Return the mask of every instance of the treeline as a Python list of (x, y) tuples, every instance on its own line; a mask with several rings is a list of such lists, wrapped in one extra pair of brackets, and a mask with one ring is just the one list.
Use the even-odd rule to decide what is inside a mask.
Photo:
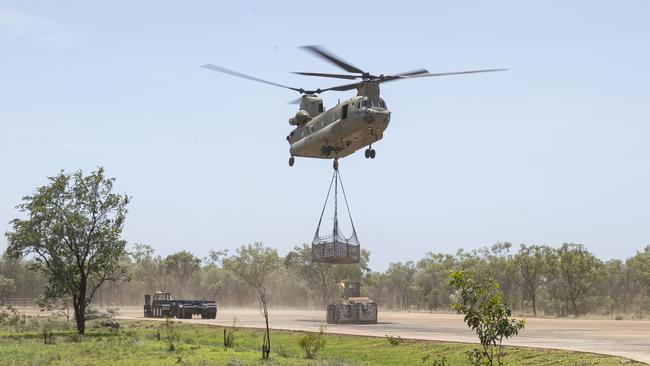
[[(385, 272), (373, 272), (368, 267), (369, 252), (363, 250), (361, 263), (357, 265), (330, 265), (311, 263), (310, 245), (297, 246), (282, 259), (283, 265), (271, 274), (268, 291), (270, 306), (281, 307), (322, 309), (324, 305), (340, 298), (339, 281), (346, 279), (362, 279), (363, 292), (379, 304), (381, 309), (417, 311), (449, 311), (451, 290), (448, 284), (448, 273), (461, 269), (497, 280), (504, 297), (517, 313), (530, 315), (559, 316), (594, 314), (609, 316), (621, 315), (631, 318), (641, 317), (650, 295), (650, 246), (625, 261), (616, 259), (601, 261), (581, 244), (564, 244), (557, 248), (547, 246), (525, 245), (515, 248), (509, 243), (498, 243), (493, 246), (472, 251), (459, 250), (456, 254), (429, 253), (417, 262), (412, 261), (391, 263)], [(226, 251), (211, 251), (208, 257), (200, 258), (185, 250), (163, 257), (159, 255), (148, 245), (136, 244), (122, 262), (122, 270), (126, 270), (129, 282), (106, 282), (96, 294), (92, 302), (99, 305), (142, 305), (143, 294), (158, 291), (170, 291), (175, 298), (198, 298), (217, 299), (219, 306), (256, 306), (259, 298), (253, 289), (223, 267), (223, 260), (229, 256)], [(42, 295), (46, 283), (40, 274), (29, 270), (30, 261), (4, 258), (0, 260), (0, 298), (35, 298)]]

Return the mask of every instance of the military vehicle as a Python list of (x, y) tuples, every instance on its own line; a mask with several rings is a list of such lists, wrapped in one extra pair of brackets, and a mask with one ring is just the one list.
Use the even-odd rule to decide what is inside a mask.
[(185, 319), (191, 319), (193, 315), (200, 315), (202, 319), (216, 319), (217, 309), (215, 301), (204, 300), (174, 300), (169, 292), (157, 292), (152, 295), (144, 294), (145, 301), (144, 308), (144, 316), (148, 318), (171, 318), (173, 317)]
[[(288, 89), (301, 93), (302, 97), (292, 102), (300, 105), (297, 113), (289, 121), (290, 126), (296, 126), (286, 138), (290, 146), (289, 166), (294, 166), (295, 157), (300, 157), (334, 159), (334, 168), (338, 167), (338, 159), (349, 155), (366, 146), (365, 157), (374, 160), (376, 153), (371, 144), (381, 140), (390, 120), (391, 114), (385, 102), (380, 96), (379, 84), (391, 81), (428, 77), (500, 71), (507, 69), (490, 69), (437, 73), (431, 73), (424, 69), (388, 75), (375, 75), (353, 66), (319, 46), (303, 46), (302, 48), (346, 71), (349, 74), (340, 74), (309, 72), (293, 72), (300, 75), (355, 80), (361, 80), (347, 84), (321, 89), (310, 90), (282, 85), (211, 64), (201, 65), (205, 68), (254, 81)], [(357, 95), (338, 104), (327, 111), (319, 94), (328, 91), (346, 91), (357, 89)]]
[(343, 289), (343, 299), (338, 303), (328, 304), (327, 309), (327, 314), (326, 319), (328, 324), (373, 324), (377, 323), (378, 315), (377, 317), (378, 309), (377, 304), (368, 298), (360, 296), (361, 283), (358, 281), (342, 281), (340, 285)]

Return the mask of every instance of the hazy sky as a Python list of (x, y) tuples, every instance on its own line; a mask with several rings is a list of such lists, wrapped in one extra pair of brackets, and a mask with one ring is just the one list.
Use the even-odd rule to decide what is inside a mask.
[[(330, 160), (298, 159), (293, 169), (288, 167), (287, 121), (297, 109), (284, 103), (299, 96), (293, 92), (205, 70), (198, 65), (213, 63), (281, 83), (309, 88), (336, 86), (337, 80), (302, 77), (287, 71), (336, 72), (340, 70), (296, 48), (306, 44), (324, 45), (354, 65), (375, 73), (392, 73), (424, 67), (432, 72), (507, 67), (508, 72), (399, 81), (382, 85), (382, 94), (393, 114), (384, 140), (374, 145), (378, 158), (366, 161), (362, 151), (341, 161), (341, 171), (362, 246), (370, 250), (372, 269), (383, 270), (390, 262), (421, 258), (427, 251), (452, 252), (461, 247), (472, 249), (503, 241), (556, 245), (566, 242), (585, 243), (597, 256), (627, 258), (650, 242), (650, 1), (438, 2), (375, 1), (371, 2), (258, 2), (86, 1), (0, 1), (0, 232), (7, 231), (21, 197), (32, 192), (60, 170), (105, 168), (117, 181), (116, 189), (133, 196), (125, 231), (127, 241), (151, 244), (162, 256), (185, 248), (203, 257), (211, 248), (224, 250), (259, 240), (285, 253), (294, 246), (311, 241), (332, 171)], [(327, 107), (355, 94), (334, 92), (323, 96)], [(6, 247), (5, 237), (0, 237), (0, 251)]]

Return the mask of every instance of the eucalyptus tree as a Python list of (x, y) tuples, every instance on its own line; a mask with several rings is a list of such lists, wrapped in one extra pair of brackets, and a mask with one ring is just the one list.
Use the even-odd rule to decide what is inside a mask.
[(586, 299), (601, 279), (603, 274), (603, 263), (591, 253), (582, 244), (569, 243), (565, 243), (557, 250), (558, 260), (558, 268), (560, 283), (562, 287), (563, 293), (572, 309), (574, 315), (578, 315), (582, 312), (586, 312)]
[(548, 258), (553, 255), (551, 247), (543, 246), (521, 244), (520, 249), (514, 257), (514, 262), (517, 272), (517, 285), (523, 288), (527, 296), (531, 301), (534, 316), (537, 316), (537, 294), (538, 290), (544, 283), (547, 279), (550, 272), (548, 265)]
[(268, 300), (268, 281), (271, 276), (281, 265), (281, 261), (278, 255), (277, 250), (263, 246), (259, 241), (252, 245), (245, 245), (237, 249), (236, 254), (226, 258), (223, 261), (224, 268), (230, 271), (240, 278), (257, 291), (259, 298), (260, 307), (266, 323), (266, 330), (263, 341), (262, 350), (262, 359), (269, 359), (271, 347), (269, 325)]
[(100, 168), (85, 176), (80, 170), (70, 175), (62, 171), (55, 176), (49, 178), (49, 184), (38, 188), (34, 194), (23, 197), (21, 204), (17, 208), (27, 217), (22, 219), (17, 218), (12, 221), (12, 230), (6, 233), (8, 241), (7, 254), (11, 257), (34, 256), (30, 268), (41, 272), (47, 280), (44, 298), (72, 297), (77, 330), (80, 335), (85, 332), (85, 312), (98, 288), (107, 281), (112, 281), (122, 278), (124, 273), (119, 267), (120, 260), (126, 256), (126, 241), (121, 238), (130, 197), (113, 193), (114, 178), (106, 177), (104, 169)]

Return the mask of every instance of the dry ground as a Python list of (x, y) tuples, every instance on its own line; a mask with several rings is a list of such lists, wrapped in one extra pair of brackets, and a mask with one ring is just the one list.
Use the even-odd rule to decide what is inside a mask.
[[(650, 363), (650, 321), (581, 320), (565, 319), (527, 319), (526, 329), (518, 336), (506, 343), (510, 345), (559, 349), (615, 355)], [(475, 336), (464, 323), (461, 316), (452, 314), (439, 314), (388, 312), (379, 311), (379, 324), (371, 325), (327, 325), (326, 331), (330, 333), (376, 336), (383, 337), (387, 335), (416, 339), (469, 342), (478, 342)], [(272, 328), (293, 330), (318, 331), (320, 325), (325, 323), (325, 311), (279, 310), (272, 309), (269, 314)], [(228, 326), (232, 324), (233, 318), (237, 318), (239, 326), (260, 328), (264, 326), (263, 319), (258, 309), (219, 309), (216, 320), (203, 320), (199, 318), (184, 321)], [(143, 319), (142, 308), (130, 307), (121, 309), (123, 319)]]

